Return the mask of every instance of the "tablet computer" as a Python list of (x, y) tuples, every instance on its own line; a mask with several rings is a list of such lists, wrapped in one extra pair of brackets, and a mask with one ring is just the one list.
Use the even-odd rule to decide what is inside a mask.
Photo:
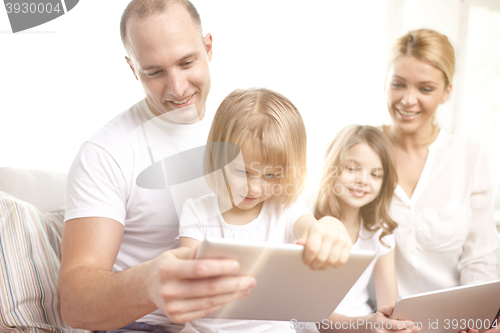
[(206, 238), (201, 244), (197, 254), (197, 258), (224, 258), (237, 260), (241, 266), (236, 275), (250, 275), (255, 277), (257, 282), (248, 297), (236, 300), (208, 316), (214, 318), (287, 321), (293, 319), (304, 322), (318, 322), (328, 318), (374, 258), (376, 253), (369, 251), (352, 251), (348, 262), (339, 268), (332, 268), (325, 270), (312, 270), (303, 263), (302, 256), (304, 247), (299, 245), (256, 242), (238, 240)]
[(475, 328), (482, 332), (494, 325), (500, 325), (494, 321), (500, 308), (500, 280), (473, 285), (462, 286), (423, 293), (413, 295), (399, 298), (396, 304), (391, 318), (402, 320), (410, 320), (417, 324), (425, 331), (436, 333), (456, 333), (462, 330), (467, 331), (468, 328)]

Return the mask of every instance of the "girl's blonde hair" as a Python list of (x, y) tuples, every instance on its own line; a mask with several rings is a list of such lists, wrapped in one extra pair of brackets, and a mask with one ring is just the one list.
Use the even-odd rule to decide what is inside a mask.
[[(286, 205), (291, 204), (298, 197), (304, 186), (306, 175), (306, 147), (307, 143), (305, 126), (299, 112), (292, 102), (282, 95), (266, 88), (252, 88), (250, 89), (238, 89), (229, 94), (223, 101), (215, 114), (208, 138), (207, 143), (209, 147), (216, 147), (215, 143), (231, 143), (239, 146), (252, 148), (254, 157), (283, 171), (279, 174), (280, 181), (278, 194)], [(215, 170), (223, 169), (223, 165), (237, 155), (234, 145), (216, 145), (220, 147), (225, 147), (222, 159), (221, 152), (211, 149), (210, 169)], [(208, 183), (217, 194), (220, 190), (220, 185)], [(225, 174), (225, 180), (227, 185), (227, 179)], [(217, 159), (212, 156), (219, 156)]]
[(393, 45), (390, 52), (388, 62), (389, 67), (393, 64), (396, 59), (403, 56), (412, 56), (441, 70), (444, 75), (446, 88), (452, 82), (455, 71), (455, 56), (454, 49), (447, 37), (433, 30), (427, 29), (420, 29), (418, 30), (410, 31), (396, 40)]
[(324, 165), (320, 185), (320, 189), (315, 207), (314, 215), (316, 219), (326, 216), (333, 216), (342, 220), (344, 217), (340, 208), (339, 202), (337, 197), (334, 193), (334, 185), (337, 179), (343, 172), (346, 164), (345, 159), (349, 149), (355, 145), (361, 143), (365, 143), (369, 145), (380, 158), (384, 174), (380, 192), (374, 200), (360, 209), (364, 228), (370, 231), (375, 231), (382, 228), (382, 233), (379, 239), (382, 244), (386, 245), (381, 239), (386, 235), (391, 234), (398, 224), (390, 218), (388, 208), (392, 198), (395, 187), (397, 183), (397, 176), (391, 144), (386, 136), (381, 131), (374, 127), (370, 126), (351, 125), (339, 132), (329, 146), (325, 156)]

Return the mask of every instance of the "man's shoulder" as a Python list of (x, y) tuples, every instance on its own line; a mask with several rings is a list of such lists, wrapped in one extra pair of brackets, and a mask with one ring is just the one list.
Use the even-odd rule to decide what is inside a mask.
[(218, 199), (216, 194), (212, 193), (210, 193), (197, 198), (191, 198), (186, 200), (186, 205), (190, 206), (194, 210), (206, 210), (214, 206), (214, 205), (218, 207)]
[(89, 139), (86, 142), (92, 143), (101, 146), (106, 146), (115, 143), (123, 142), (123, 140), (127, 140), (132, 133), (141, 126), (141, 124), (148, 120), (147, 110), (147, 105), (144, 99), (143, 99), (121, 113), (109, 122), (94, 135)]

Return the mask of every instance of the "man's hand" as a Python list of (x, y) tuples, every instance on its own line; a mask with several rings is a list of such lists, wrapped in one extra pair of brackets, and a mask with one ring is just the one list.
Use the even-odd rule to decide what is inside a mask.
[(240, 276), (230, 276), (238, 270), (238, 262), (230, 260), (194, 260), (196, 250), (183, 247), (165, 252), (151, 262), (153, 272), (147, 280), (149, 299), (175, 323), (184, 323), (207, 315), (219, 309), (223, 306), (239, 298), (247, 296), (256, 283), (255, 278)]
[(61, 311), (64, 321), (75, 328), (110, 331), (120, 328), (146, 315), (159, 308), (173, 321), (177, 323), (185, 322), (204, 316), (238, 298), (248, 295), (255, 282), (254, 277), (232, 276), (238, 270), (238, 262), (228, 260), (194, 260), (196, 249), (182, 248), (166, 251), (155, 258), (119, 272), (111, 271), (122, 241), (123, 225), (113, 220), (104, 218), (83, 218), (66, 221), (62, 243), (63, 252), (59, 281), (59, 292), (61, 299)]
[(298, 220), (295, 224), (306, 224), (309, 226), (305, 230), (302, 236), (296, 243), (305, 246), (303, 259), (305, 264), (309, 265), (310, 269), (326, 269), (332, 267), (338, 267), (346, 263), (349, 257), (352, 245), (352, 241), (349, 236), (345, 227), (339, 220), (330, 216), (326, 216), (317, 221), (311, 215), (305, 215)]

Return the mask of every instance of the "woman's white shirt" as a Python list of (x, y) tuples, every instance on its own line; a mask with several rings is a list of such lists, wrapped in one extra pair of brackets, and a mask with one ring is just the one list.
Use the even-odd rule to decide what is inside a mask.
[(410, 199), (398, 184), (390, 208), (390, 215), (399, 225), (394, 231), (396, 243), (396, 268), (400, 296), (497, 279), (497, 260), (494, 252), (498, 247), (499, 243), (493, 216), (493, 190), (488, 161), (483, 147), (478, 144), (448, 133), (441, 129), (437, 139), (429, 147), (429, 153), (420, 178)]

